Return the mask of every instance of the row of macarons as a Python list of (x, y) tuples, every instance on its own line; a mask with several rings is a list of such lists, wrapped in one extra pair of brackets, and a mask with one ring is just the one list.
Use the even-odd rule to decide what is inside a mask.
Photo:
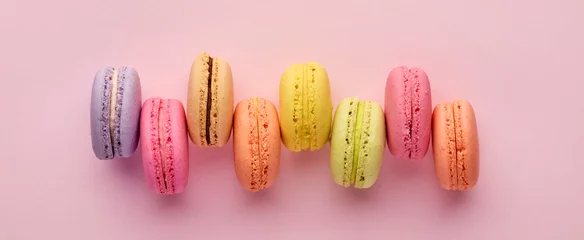
[(235, 105), (233, 94), (233, 79), (230, 65), (224, 59), (201, 52), (194, 60), (189, 77), (186, 107), (178, 100), (153, 97), (142, 102), (140, 77), (135, 69), (130, 67), (104, 67), (95, 74), (92, 91), (90, 118), (92, 146), (95, 156), (99, 159), (127, 158), (133, 155), (141, 141), (142, 160), (147, 183), (154, 192), (161, 194), (175, 194), (183, 192), (188, 182), (189, 167), (188, 138), (199, 147), (223, 147), (233, 135), (233, 151), (235, 170), (239, 183), (249, 191), (259, 191), (274, 185), (279, 171), (281, 145), (294, 152), (318, 150), (330, 142), (330, 168), (334, 182), (344, 187), (369, 188), (377, 181), (386, 144), (394, 157), (406, 160), (418, 160), (425, 157), (432, 141), (435, 171), (439, 185), (448, 190), (464, 191), (472, 189), (479, 179), (479, 148), (477, 127), (473, 106), (466, 100), (462, 99), (441, 103), (432, 108), (430, 81), (426, 73), (420, 68), (396, 67), (391, 70), (386, 81), (384, 107), (373, 101), (362, 100), (357, 97), (349, 97), (342, 100), (333, 112), (329, 79), (325, 67), (315, 62), (293, 64), (282, 74), (279, 87), (279, 109), (269, 100), (260, 97), (244, 99)]

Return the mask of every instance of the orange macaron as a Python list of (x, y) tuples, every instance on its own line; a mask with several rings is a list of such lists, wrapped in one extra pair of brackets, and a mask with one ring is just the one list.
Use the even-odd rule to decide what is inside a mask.
[(279, 121), (278, 113), (273, 103), (268, 100), (259, 98), (250, 98), (240, 101), (236, 106), (233, 118), (233, 139), (234, 161), (237, 179), (244, 188), (250, 191), (255, 192), (265, 189), (273, 185), (278, 173), (280, 162), (281, 140)]
[(447, 190), (463, 191), (470, 190), (476, 185), (479, 175), (479, 145), (477, 125), (474, 110), (470, 103), (463, 99), (459, 99), (452, 102), (446, 102), (438, 104), (434, 109), (432, 118), (433, 146), (433, 152), (436, 175), (439, 183), (441, 187)]

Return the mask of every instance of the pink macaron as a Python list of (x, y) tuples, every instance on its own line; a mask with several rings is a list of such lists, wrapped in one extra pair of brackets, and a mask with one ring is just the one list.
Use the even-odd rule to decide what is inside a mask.
[(148, 184), (154, 192), (165, 195), (183, 193), (188, 181), (188, 172), (189, 168), (186, 123), (184, 107), (180, 101), (172, 99), (150, 98), (143, 104), (140, 121), (140, 136), (143, 165)]
[(409, 68), (405, 66), (401, 66), (392, 69), (387, 78), (385, 93), (385, 113), (387, 128), (387, 136), (390, 153), (397, 158), (402, 159), (410, 159), (414, 160), (423, 158), (427, 153), (429, 146), (431, 134), (432, 106), (430, 82), (427, 75), (421, 68)]

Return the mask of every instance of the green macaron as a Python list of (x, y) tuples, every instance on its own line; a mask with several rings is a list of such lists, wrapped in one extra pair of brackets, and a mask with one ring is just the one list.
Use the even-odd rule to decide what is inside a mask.
[(352, 185), (356, 188), (369, 188), (376, 182), (382, 162), (386, 139), (385, 119), (382, 108), (379, 104), (372, 101), (364, 101), (360, 100), (356, 97), (350, 97), (342, 100), (338, 105), (334, 115), (331, 139), (330, 164), (332, 175), (335, 182), (341, 186), (348, 187)]

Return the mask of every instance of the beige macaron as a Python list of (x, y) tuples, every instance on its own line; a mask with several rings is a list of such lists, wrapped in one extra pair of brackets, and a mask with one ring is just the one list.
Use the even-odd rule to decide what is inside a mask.
[(188, 87), (187, 104), (187, 121), (189, 136), (192, 142), (201, 147), (222, 147), (229, 141), (232, 128), (232, 122), (234, 106), (233, 87), (233, 82), (231, 68), (227, 61), (218, 57), (213, 57), (205, 52), (198, 55), (193, 62), (191, 69)]

